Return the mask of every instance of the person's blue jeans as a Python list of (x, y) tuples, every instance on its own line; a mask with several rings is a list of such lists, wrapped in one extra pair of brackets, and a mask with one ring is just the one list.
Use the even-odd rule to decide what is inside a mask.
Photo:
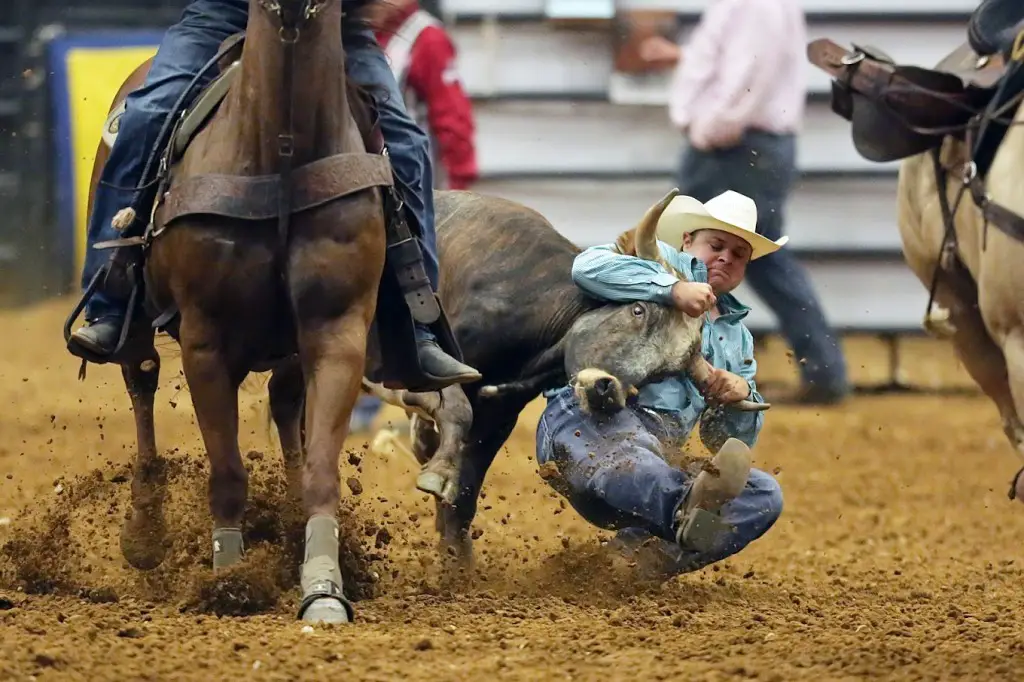
[(537, 432), (537, 458), (541, 467), (552, 461), (560, 474), (547, 480), (587, 521), (603, 529), (619, 531), (619, 538), (629, 544), (642, 540), (657, 539), (662, 552), (670, 558), (669, 573), (681, 573), (698, 569), (731, 556), (764, 534), (774, 523), (782, 512), (782, 489), (771, 475), (753, 469), (742, 494), (722, 507), (722, 518), (733, 526), (733, 532), (722, 534), (715, 548), (707, 552), (686, 551), (676, 543), (676, 514), (687, 498), (693, 482), (689, 474), (668, 464), (662, 456), (662, 440), (677, 440), (678, 435), (664, 425), (663, 418), (640, 407), (630, 407), (609, 416), (590, 416), (582, 413), (571, 389), (565, 388), (553, 395), (541, 417)]
[(383, 407), (383, 401), (379, 398), (373, 395), (364, 395), (359, 396), (353, 409), (350, 419), (350, 433), (363, 433), (368, 431), (374, 419)]
[[(109, 260), (110, 252), (92, 249), (94, 243), (120, 237), (111, 224), (118, 211), (131, 205), (141, 214), (144, 208), (135, 204), (143, 199), (134, 192), (115, 188), (134, 188), (141, 182), (145, 163), (167, 118), (195, 75), (216, 54), (224, 40), (246, 28), (249, 0), (193, 0), (185, 9), (180, 20), (165, 33), (143, 87), (129, 94), (117, 138), (103, 171), (90, 218), (82, 282), (83, 289)], [(347, 71), (354, 82), (370, 86), (379, 110), (382, 131), (413, 232), (419, 231), (425, 267), (432, 286), (436, 291), (439, 271), (435, 243), (432, 177), (428, 137), (409, 116), (394, 76), (371, 31), (346, 36)], [(114, 299), (109, 293), (98, 291), (92, 298), (86, 310), (86, 319), (91, 322), (106, 317), (124, 317), (126, 301)], [(417, 326), (419, 337), (431, 335)]]
[[(785, 204), (797, 175), (795, 136), (777, 135), (759, 131), (748, 131), (738, 145), (732, 148), (703, 151), (689, 146), (684, 150), (677, 180), (681, 193), (705, 202), (729, 189), (753, 198), (758, 211), (757, 231), (768, 239), (777, 240), (783, 235)], [(827, 393), (844, 394), (848, 391), (846, 363), (837, 335), (827, 321), (806, 270), (788, 246), (748, 264), (746, 280), (776, 316), (782, 334), (801, 363), (800, 370), (803, 382)]]

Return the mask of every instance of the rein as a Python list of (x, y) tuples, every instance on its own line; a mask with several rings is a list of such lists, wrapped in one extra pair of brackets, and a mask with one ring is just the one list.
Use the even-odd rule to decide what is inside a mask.
[[(1014, 120), (1007, 121), (1002, 117), (1013, 107), (1019, 107), (1024, 96), (1024, 89), (993, 110), (977, 112), (963, 128), (965, 132), (965, 143), (969, 151), (968, 160), (963, 163), (960, 178), (961, 183), (951, 206), (947, 191), (949, 172), (941, 163), (941, 146), (931, 150), (933, 165), (943, 222), (945, 227), (936, 268), (932, 278), (925, 318), (931, 315), (941, 270), (951, 270), (957, 257), (958, 246), (955, 229), (955, 215), (963, 198), (968, 191), (984, 219), (982, 231), (982, 251), (987, 247), (987, 236), (990, 223), (1009, 236), (1024, 241), (1024, 217), (992, 200), (986, 190), (984, 178), (994, 157), (994, 151), (979, 164), (978, 160), (992, 125), (999, 124), (1008, 129), (1022, 123)], [(1018, 36), (1011, 54), (1011, 66), (1000, 82), (992, 100), (999, 102), (1012, 80), (1024, 80), (1024, 30)]]
[[(259, 0), (259, 6), (268, 13), (278, 28), (279, 39), (283, 47), (283, 67), (286, 92), (281, 103), (282, 124), (283, 132), (278, 135), (279, 178), (278, 193), (278, 258), (285, 258), (292, 210), (292, 174), (294, 167), (294, 115), (295, 81), (294, 74), (295, 48), (301, 35), (301, 30), (307, 23), (316, 19), (334, 0), (306, 0), (298, 17), (290, 16), (278, 0)], [(286, 270), (282, 266), (279, 271), (281, 277), (286, 278)]]

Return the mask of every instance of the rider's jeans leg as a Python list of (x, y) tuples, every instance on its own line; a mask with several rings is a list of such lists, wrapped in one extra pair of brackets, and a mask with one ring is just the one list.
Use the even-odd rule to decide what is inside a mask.
[[(379, 112), (381, 129), (406, 209), (406, 215), (414, 234), (418, 233), (425, 269), (432, 288), (436, 293), (439, 279), (439, 271), (434, 220), (433, 183), (429, 138), (408, 113), (399, 86), (383, 52), (371, 33), (364, 32), (345, 39), (347, 71), (354, 82), (370, 87)], [(417, 336), (430, 336), (428, 331), (417, 326)]]
[[(143, 86), (127, 96), (127, 107), (121, 119), (118, 136), (100, 178), (89, 223), (82, 286), (86, 287), (100, 268), (108, 262), (111, 254), (109, 250), (98, 251), (92, 248), (93, 244), (120, 236), (110, 223), (121, 208), (131, 206), (141, 213), (148, 207), (133, 206), (140, 198), (134, 191), (113, 188), (135, 188), (140, 182), (146, 161), (167, 118), (197, 72), (216, 55), (223, 41), (246, 28), (249, 4), (247, 0), (194, 0), (185, 10), (179, 22), (170, 28), (164, 36)], [(116, 299), (108, 293), (99, 290), (92, 298), (86, 310), (86, 320), (93, 321), (105, 317), (123, 317), (126, 301)], [(211, 71), (200, 85), (205, 85), (216, 73)]]

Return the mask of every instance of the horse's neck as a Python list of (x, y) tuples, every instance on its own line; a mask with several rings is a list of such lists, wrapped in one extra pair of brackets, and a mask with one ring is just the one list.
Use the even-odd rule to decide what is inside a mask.
[(240, 156), (248, 157), (252, 174), (271, 174), (277, 172), (279, 155), (279, 135), (294, 135), (294, 165), (298, 166), (343, 151), (354, 144), (350, 113), (346, 96), (346, 82), (341, 37), (340, 3), (335, 3), (312, 23), (304, 27), (298, 40), (292, 48), (292, 64), (289, 74), (286, 59), (286, 45), (282, 42), (279, 30), (265, 11), (252, 0), (239, 79), (232, 91), (231, 109), (237, 122), (239, 144), (248, 146)]

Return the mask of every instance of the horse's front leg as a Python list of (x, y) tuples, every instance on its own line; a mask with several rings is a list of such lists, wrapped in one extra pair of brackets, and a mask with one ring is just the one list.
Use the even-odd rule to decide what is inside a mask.
[(181, 342), (183, 367), (210, 465), (208, 498), (214, 522), (213, 537), (213, 567), (215, 571), (235, 564), (242, 558), (244, 549), (241, 528), (247, 497), (248, 474), (242, 460), (238, 445), (238, 415), (237, 392), (244, 375), (223, 349), (217, 325), (193, 310), (182, 309)]
[(155, 439), (154, 402), (159, 380), (160, 360), (150, 337), (145, 351), (120, 367), (132, 404), (137, 433), (137, 448), (131, 487), (131, 507), (122, 526), (120, 541), (123, 556), (134, 568), (149, 570), (161, 565), (166, 553), (166, 530), (163, 508), (166, 491), (166, 479), (165, 462), (158, 456)]
[(366, 352), (368, 317), (363, 306), (355, 305), (336, 318), (304, 324), (304, 316), (300, 309), (298, 341), (306, 384), (306, 407), (305, 412), (306, 444), (302, 475), (303, 500), (307, 518), (304, 561), (301, 568), (302, 602), (298, 616), (306, 622), (349, 623), (354, 615), (351, 605), (344, 596), (339, 560), (339, 527), (336, 515), (340, 499), (339, 457), (349, 428), (349, 419), (359, 392)]

